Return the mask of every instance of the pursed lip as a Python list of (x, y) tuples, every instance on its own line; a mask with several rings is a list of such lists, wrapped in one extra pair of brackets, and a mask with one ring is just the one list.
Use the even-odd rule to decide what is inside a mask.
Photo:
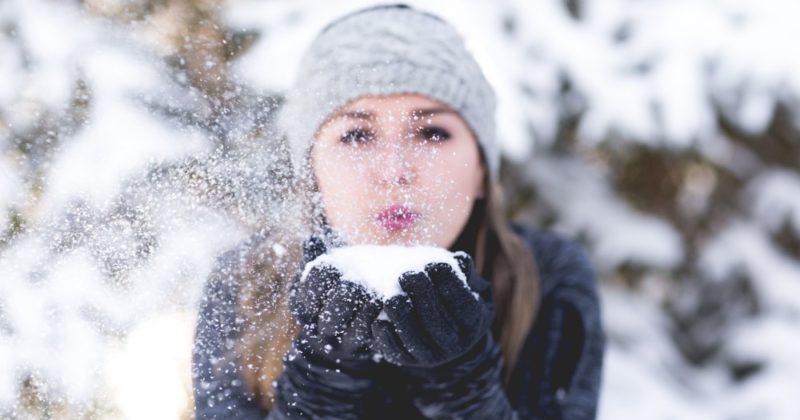
[(419, 217), (419, 214), (409, 207), (404, 205), (395, 204), (387, 207), (381, 211), (376, 215), (376, 219), (382, 227), (390, 231), (395, 231), (408, 228), (414, 224)]

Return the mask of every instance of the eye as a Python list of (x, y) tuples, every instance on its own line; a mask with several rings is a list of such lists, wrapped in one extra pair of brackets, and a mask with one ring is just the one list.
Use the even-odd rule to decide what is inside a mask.
[(446, 130), (442, 128), (433, 126), (419, 128), (418, 132), (421, 138), (427, 141), (434, 142), (439, 142), (447, 140), (451, 137), (450, 133)]
[(373, 133), (369, 130), (364, 129), (360, 128), (353, 128), (348, 130), (340, 137), (340, 141), (344, 143), (353, 144), (358, 144), (366, 142), (371, 141), (374, 137)]

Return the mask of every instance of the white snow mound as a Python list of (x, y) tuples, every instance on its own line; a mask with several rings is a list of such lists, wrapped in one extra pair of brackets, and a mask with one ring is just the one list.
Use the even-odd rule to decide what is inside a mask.
[(464, 282), (465, 287), (469, 288), (466, 282), (466, 276), (462, 272), (455, 257), (457, 255), (468, 255), (460, 251), (455, 253), (442, 248), (427, 246), (418, 246), (410, 247), (395, 245), (359, 245), (336, 248), (306, 264), (301, 277), (300, 281), (304, 281), (312, 268), (321, 265), (326, 265), (334, 267), (342, 273), (342, 278), (363, 286), (379, 298), (386, 300), (394, 296), (404, 294), (399, 283), (399, 279), (403, 273), (411, 271), (423, 271), (428, 264), (441, 262), (449, 264), (460, 280)]

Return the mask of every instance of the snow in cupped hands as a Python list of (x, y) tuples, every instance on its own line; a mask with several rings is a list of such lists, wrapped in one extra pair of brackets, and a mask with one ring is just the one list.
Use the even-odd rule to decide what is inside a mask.
[(400, 285), (399, 280), (404, 273), (411, 272), (424, 272), (427, 265), (440, 262), (448, 264), (460, 279), (464, 282), (464, 286), (468, 288), (466, 275), (462, 272), (455, 257), (459, 255), (466, 256), (462, 251), (452, 253), (445, 249), (431, 246), (367, 245), (359, 245), (336, 248), (327, 253), (320, 256), (306, 264), (299, 281), (304, 281), (312, 268), (322, 265), (332, 266), (342, 272), (342, 279), (347, 280), (362, 286), (377, 298), (385, 302), (393, 296), (405, 294)]

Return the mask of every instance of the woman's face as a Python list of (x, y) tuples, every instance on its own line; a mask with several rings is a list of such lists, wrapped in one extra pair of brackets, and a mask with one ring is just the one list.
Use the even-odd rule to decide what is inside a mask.
[(466, 223), (476, 197), (483, 193), (484, 170), (475, 137), (460, 115), (444, 104), (424, 96), (413, 94), (361, 97), (338, 109), (330, 115), (317, 132), (311, 153), (312, 163), (328, 221), (333, 229), (343, 235), (350, 245), (371, 244), (432, 245), (447, 248), (453, 244)]

